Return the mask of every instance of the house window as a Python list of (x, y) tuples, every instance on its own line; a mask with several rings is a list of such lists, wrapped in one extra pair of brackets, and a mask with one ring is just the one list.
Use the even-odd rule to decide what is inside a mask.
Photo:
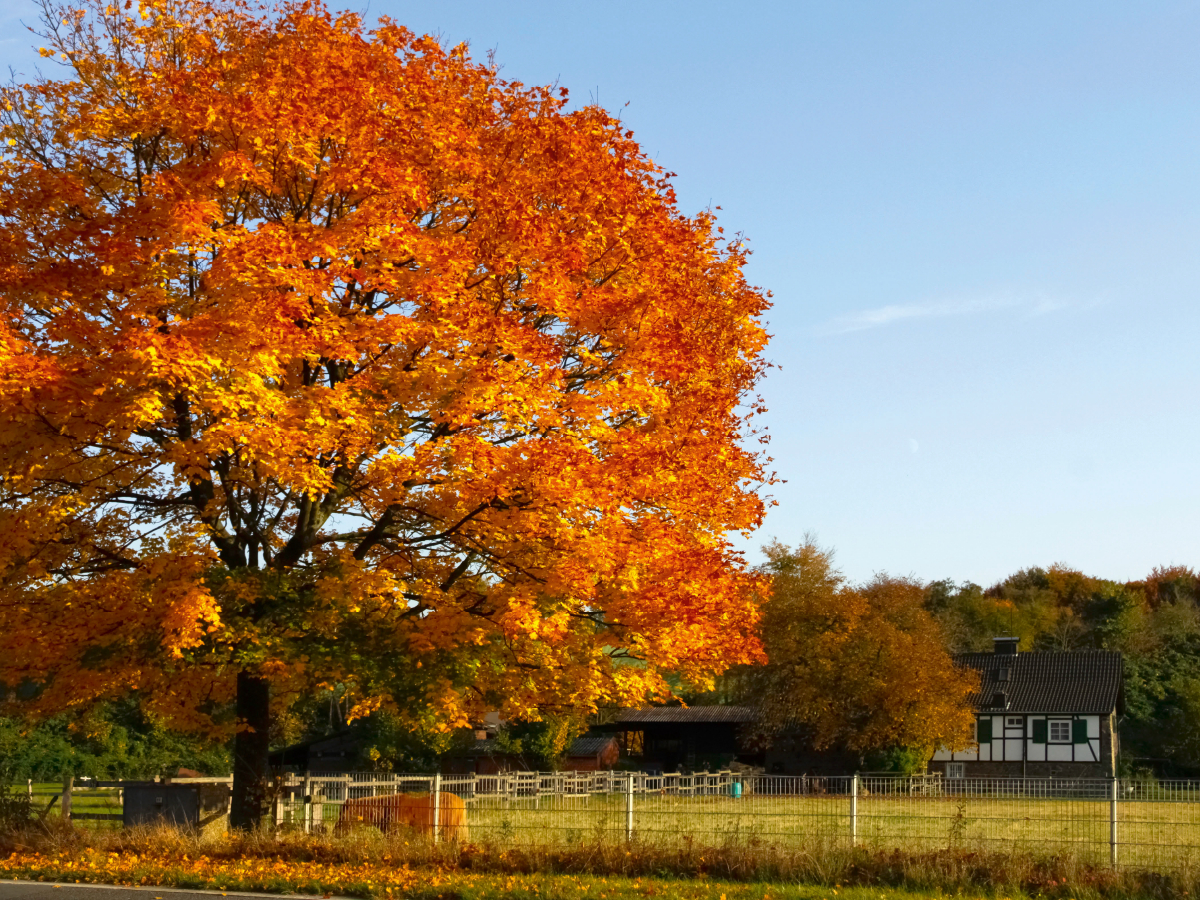
[(1072, 739), (1071, 734), (1071, 724), (1069, 720), (1049, 720), (1049, 741), (1052, 743), (1071, 743)]
[(1008, 717), (1006, 720), (1006, 726), (1009, 728), (1021, 728), (1023, 725), (1023, 717)]
[(965, 775), (965, 764), (961, 762), (951, 762), (946, 764), (946, 777), (949, 779), (962, 779)]

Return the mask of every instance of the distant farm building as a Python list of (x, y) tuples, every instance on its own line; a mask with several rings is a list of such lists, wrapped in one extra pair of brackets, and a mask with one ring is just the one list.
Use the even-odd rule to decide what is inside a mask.
[(347, 729), (340, 732), (289, 746), (272, 752), (269, 756), (269, 764), (274, 771), (306, 772), (332, 774), (361, 770), (364, 766), (362, 759), (364, 737), (356, 729)]
[(691, 707), (660, 707), (622, 710), (612, 722), (593, 728), (592, 733), (609, 733), (617, 736), (623, 757), (643, 770), (672, 772), (687, 769), (721, 768), (734, 762), (756, 766), (763, 765), (763, 753), (748, 744), (748, 728), (757, 718), (757, 712), (748, 706), (695, 706)]
[(609, 735), (588, 735), (575, 740), (565, 754), (562, 763), (562, 769), (569, 771), (600, 771), (614, 769), (619, 761), (620, 747), (616, 737)]
[(993, 652), (960, 654), (955, 661), (980, 673), (981, 689), (973, 699), (976, 710), (976, 747), (965, 751), (936, 751), (928, 771), (941, 773), (948, 779), (971, 777), (1011, 777), (1114, 778), (1119, 747), (1116, 723), (1124, 708), (1122, 654), (1112, 651), (1018, 652), (1018, 638), (995, 638)]

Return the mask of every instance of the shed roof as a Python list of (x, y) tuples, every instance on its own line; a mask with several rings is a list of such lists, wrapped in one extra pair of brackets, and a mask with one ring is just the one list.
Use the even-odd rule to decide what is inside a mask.
[[(985, 653), (961, 654), (955, 657), (957, 664), (977, 670), (981, 677), (980, 691), (970, 699), (978, 711), (1006, 711), (1017, 713), (1109, 714), (1114, 711), (1123, 711), (1123, 663), (1121, 653), (1113, 651), (1069, 651), (1071, 652)], [(1003, 694), (1007, 705), (997, 704), (997, 694)]]
[(576, 739), (570, 746), (565, 755), (569, 757), (593, 757), (600, 754), (617, 739), (611, 735), (588, 735)]
[(655, 723), (730, 723), (734, 724), (752, 722), (757, 719), (757, 711), (750, 707), (738, 706), (695, 706), (691, 707), (655, 707), (644, 709), (623, 709), (612, 724), (625, 725)]
[(455, 756), (483, 756), (487, 757), (504, 756), (515, 756), (520, 755), (501, 750), (499, 743), (494, 737), (485, 739), (476, 739), (470, 746), (450, 755)]

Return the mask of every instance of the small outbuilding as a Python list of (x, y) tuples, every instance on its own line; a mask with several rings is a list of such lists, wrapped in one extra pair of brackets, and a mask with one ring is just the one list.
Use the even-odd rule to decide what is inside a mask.
[(589, 735), (576, 739), (567, 750), (562, 761), (562, 769), (569, 771), (597, 771), (610, 770), (616, 767), (620, 756), (620, 745), (614, 735)]
[(365, 742), (363, 737), (356, 729), (350, 728), (337, 733), (296, 744), (271, 752), (269, 756), (269, 766), (276, 771), (307, 772), (329, 774), (336, 774), (362, 770), (364, 766), (362, 756)]
[(723, 768), (734, 762), (754, 766), (763, 765), (763, 753), (750, 747), (747, 742), (749, 726), (757, 719), (754, 708), (741, 706), (694, 706), (690, 707), (655, 707), (643, 709), (624, 709), (611, 722), (592, 728), (592, 734), (614, 734), (618, 740), (622, 756), (646, 770), (665, 772)]
[(493, 774), (512, 771), (526, 771), (530, 769), (530, 765), (522, 755), (506, 752), (500, 748), (500, 743), (493, 737), (480, 736), (479, 732), (472, 746), (443, 755), (441, 767), (444, 774)]

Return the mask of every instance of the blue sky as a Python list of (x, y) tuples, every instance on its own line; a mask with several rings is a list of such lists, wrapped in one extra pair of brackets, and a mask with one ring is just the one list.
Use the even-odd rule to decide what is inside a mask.
[[(1116, 580), (1142, 577), (1154, 564), (1200, 564), (1200, 359), (1200, 52), (1200, 5), (1193, 3), (875, 3), (457, 2), (372, 0), (369, 16), (385, 13), (415, 30), (470, 43), (478, 58), (493, 48), (507, 78), (528, 83), (559, 82), (582, 104), (595, 99), (628, 122), (648, 153), (672, 172), (685, 213), (719, 205), (722, 226), (746, 234), (754, 250), (749, 277), (773, 293), (771, 360), (778, 365), (763, 385), (779, 486), (766, 524), (749, 549), (773, 536), (790, 543), (813, 530), (854, 579), (879, 571), (989, 583), (1021, 567), (1061, 562)], [(36, 57), (19, 26), (36, 18), (28, 0), (0, 2), (0, 62), (29, 72)]]

